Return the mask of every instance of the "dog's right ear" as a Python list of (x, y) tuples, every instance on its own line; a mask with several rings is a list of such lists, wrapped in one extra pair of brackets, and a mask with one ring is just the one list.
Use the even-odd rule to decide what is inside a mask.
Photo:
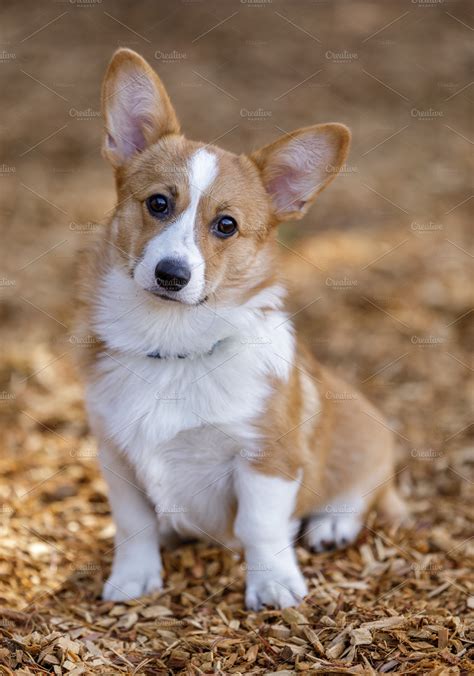
[(103, 144), (103, 154), (114, 167), (120, 167), (135, 154), (140, 152), (163, 136), (179, 132), (179, 124), (174, 110), (160, 78), (146, 61), (134, 51), (127, 49), (119, 49), (113, 56), (107, 70), (102, 87), (102, 112), (105, 125), (105, 136)]

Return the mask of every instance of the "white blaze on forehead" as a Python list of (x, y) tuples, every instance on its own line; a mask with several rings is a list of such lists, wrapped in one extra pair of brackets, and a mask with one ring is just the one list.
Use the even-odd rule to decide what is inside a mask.
[(186, 302), (193, 303), (200, 301), (204, 290), (205, 280), (205, 262), (197, 244), (196, 229), (196, 219), (200, 200), (212, 184), (218, 174), (218, 163), (216, 155), (202, 148), (192, 155), (187, 166), (189, 189), (189, 206), (178, 218), (167, 226), (164, 231), (150, 241), (146, 247), (142, 261), (137, 267), (135, 273), (135, 280), (145, 288), (150, 289), (156, 286), (154, 272), (157, 263), (164, 258), (177, 258), (187, 263), (191, 269), (191, 278), (189, 282), (179, 293), (179, 298)]
[(191, 197), (191, 204), (198, 203), (201, 196), (210, 186), (217, 176), (217, 160), (216, 156), (205, 149), (199, 149), (192, 157), (189, 164), (189, 178)]

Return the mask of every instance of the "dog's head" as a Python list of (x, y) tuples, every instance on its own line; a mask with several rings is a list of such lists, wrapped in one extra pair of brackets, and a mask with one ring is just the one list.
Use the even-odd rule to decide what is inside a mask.
[(334, 177), (346, 158), (350, 136), (348, 129), (341, 124), (324, 124), (302, 128), (251, 154), (236, 155), (211, 145), (189, 141), (181, 135), (177, 117), (161, 80), (145, 60), (130, 49), (119, 49), (112, 58), (103, 84), (102, 101), (105, 130), (103, 153), (115, 168), (118, 196), (114, 225), (116, 248), (135, 283), (164, 302), (175, 301), (196, 306), (212, 295), (218, 301), (239, 303), (263, 286), (275, 273), (272, 257), (275, 227), (281, 221), (301, 218), (318, 195)]

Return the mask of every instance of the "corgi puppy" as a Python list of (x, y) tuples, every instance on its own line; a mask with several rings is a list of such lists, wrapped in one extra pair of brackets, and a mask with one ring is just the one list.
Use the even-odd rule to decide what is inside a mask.
[(394, 486), (392, 435), (380, 413), (363, 397), (314, 360), (300, 340), (284, 307), (285, 293), (276, 237), (279, 222), (301, 218), (346, 160), (351, 135), (345, 126), (331, 123), (304, 127), (250, 154), (237, 155), (210, 144), (189, 141), (181, 134), (176, 114), (161, 80), (143, 58), (127, 48), (115, 52), (103, 81), (102, 106), (105, 129), (103, 153), (115, 171), (117, 202), (111, 221), (85, 259), (81, 270), (79, 331), (90, 348), (81, 352), (90, 425), (98, 441), (101, 467), (107, 483), (116, 531), (113, 567), (102, 593), (105, 600), (124, 601), (157, 591), (163, 586), (160, 546), (191, 538), (203, 538), (231, 549), (244, 548), (246, 578), (246, 604), (249, 609), (297, 605), (308, 591), (295, 554), (294, 541), (302, 526), (305, 544), (314, 551), (345, 546), (356, 539), (367, 511), (376, 505), (384, 516), (396, 518), (404, 508)]

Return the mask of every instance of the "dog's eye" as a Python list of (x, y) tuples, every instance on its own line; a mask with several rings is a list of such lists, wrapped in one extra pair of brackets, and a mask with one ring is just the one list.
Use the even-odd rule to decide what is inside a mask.
[(235, 219), (229, 216), (222, 216), (217, 220), (212, 229), (215, 235), (221, 238), (228, 238), (236, 233), (238, 228)]
[(168, 198), (161, 194), (155, 194), (147, 198), (146, 202), (148, 209), (153, 216), (163, 216), (168, 214), (170, 209)]

